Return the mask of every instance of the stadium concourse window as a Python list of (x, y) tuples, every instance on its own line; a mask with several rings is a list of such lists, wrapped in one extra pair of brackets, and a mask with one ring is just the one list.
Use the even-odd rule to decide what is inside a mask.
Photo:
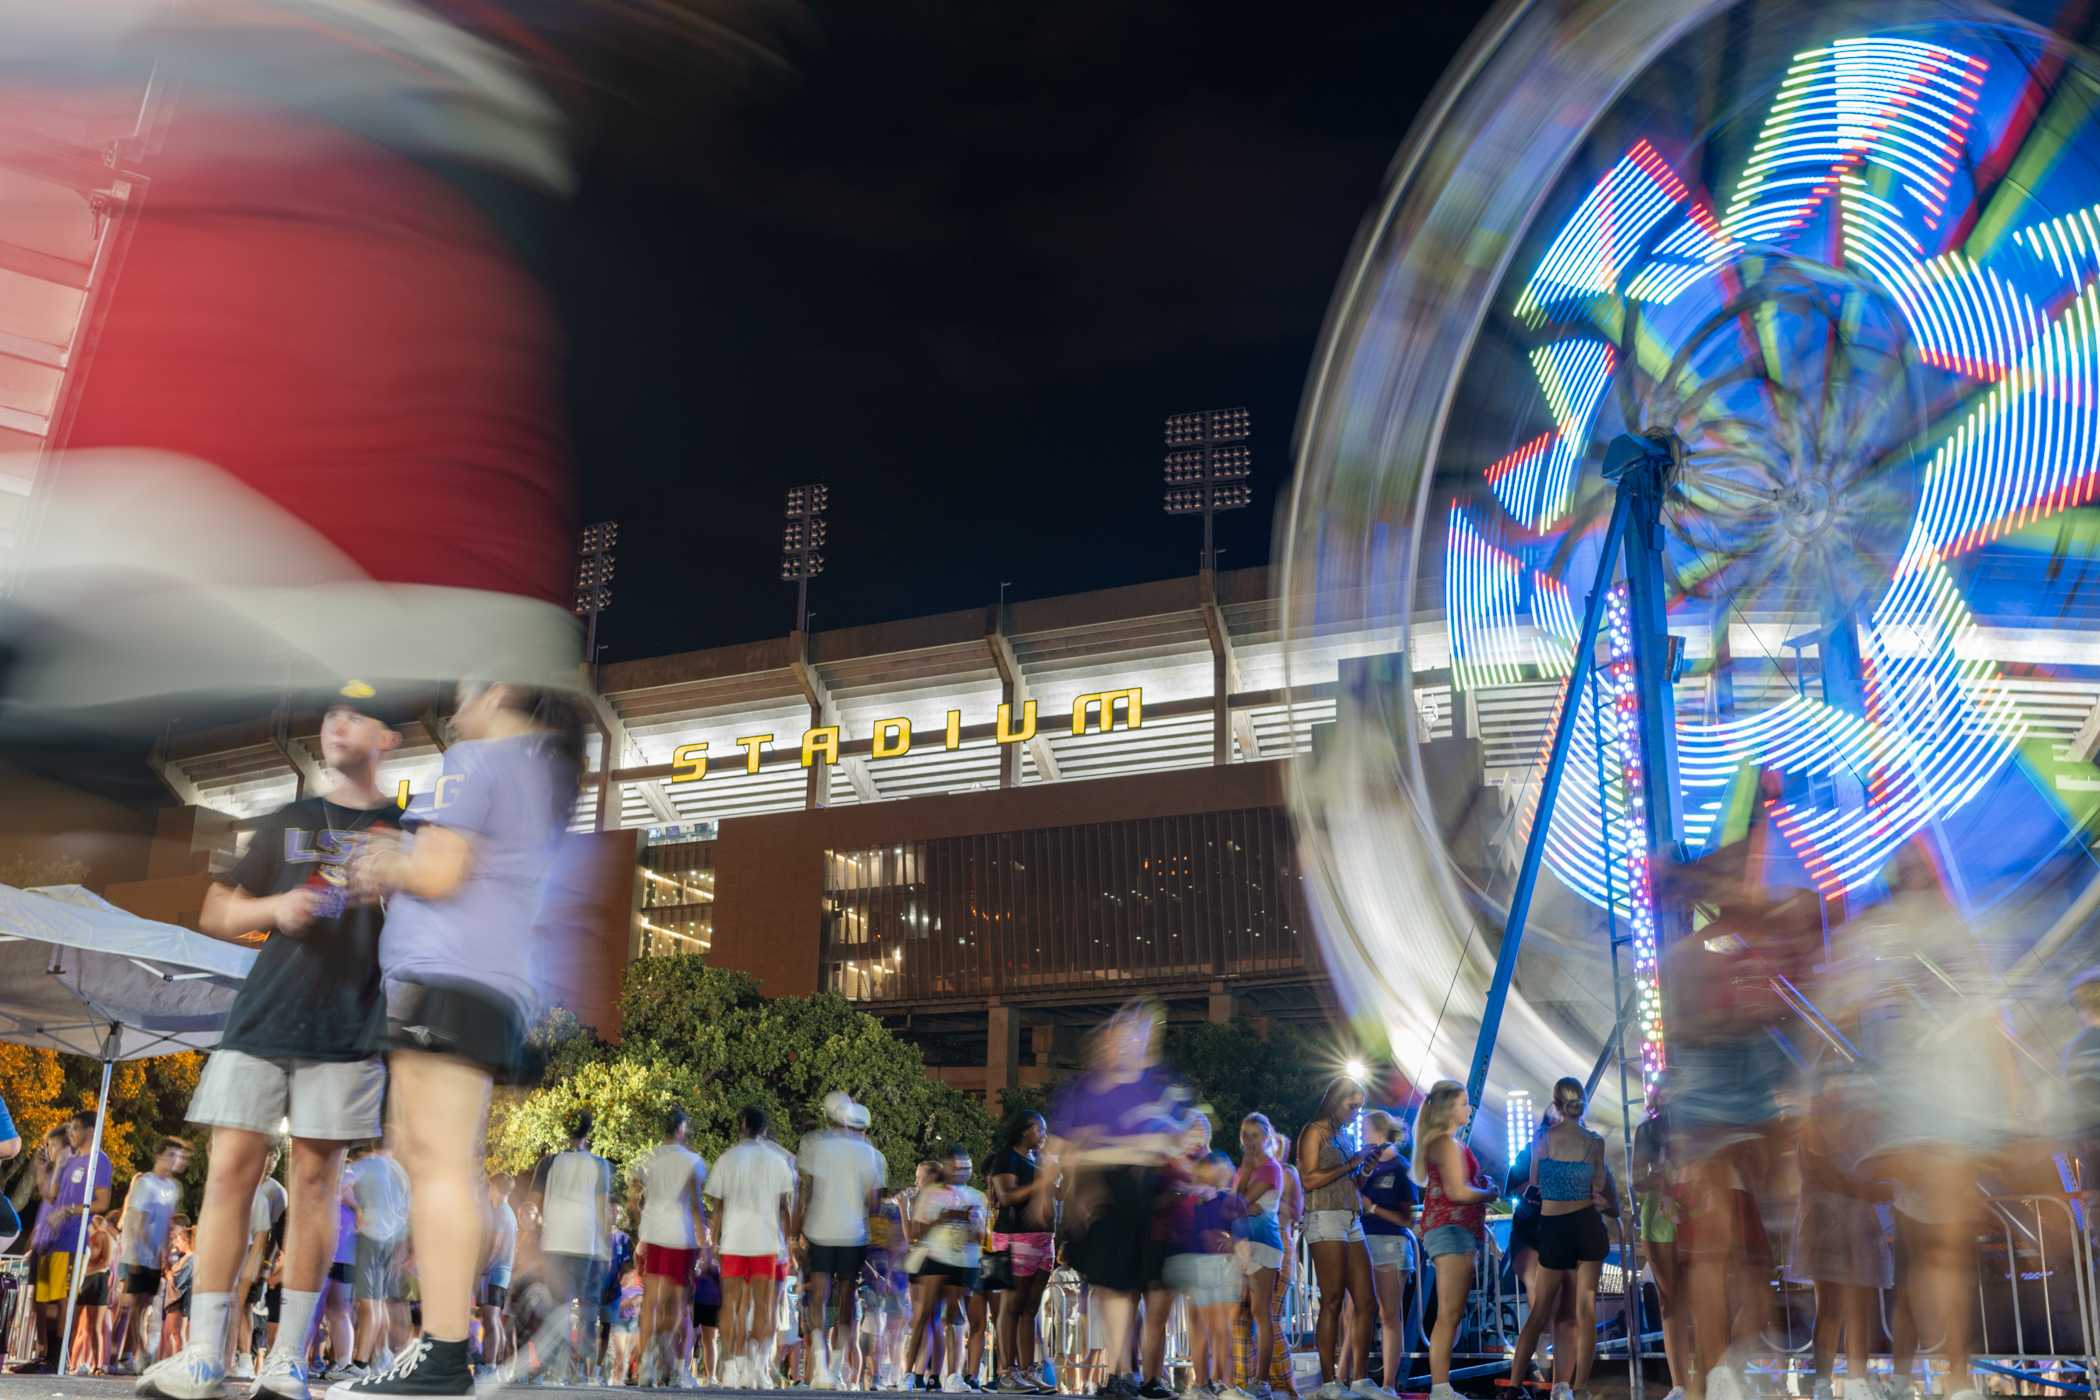
[(824, 985), (852, 1000), (878, 1002), (926, 1000), (1120, 984), (1141, 986), (1304, 971), (1307, 916), (1284, 813), (1268, 808), (943, 839), (827, 853), (823, 916)]
[(699, 834), (685, 828), (666, 828), (646, 842), (641, 856), (637, 946), (640, 955), (704, 954), (711, 948), (715, 891), (712, 829)]

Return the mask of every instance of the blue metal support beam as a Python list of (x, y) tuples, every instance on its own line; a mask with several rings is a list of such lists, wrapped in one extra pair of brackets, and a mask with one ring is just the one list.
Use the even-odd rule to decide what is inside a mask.
[(1604, 538), (1597, 571), (1573, 653), (1571, 669), (1539, 793), (1539, 798), (1517, 877), (1467, 1081), (1468, 1098), (1477, 1105), (1481, 1099), (1542, 864), (1546, 839), (1572, 745), (1575, 720), (1593, 668), (1603, 614), (1633, 507), (1632, 493), (1621, 487)]

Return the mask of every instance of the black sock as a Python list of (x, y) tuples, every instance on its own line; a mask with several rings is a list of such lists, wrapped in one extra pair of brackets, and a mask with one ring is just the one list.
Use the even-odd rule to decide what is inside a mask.
[(429, 1348), (429, 1364), (432, 1369), (448, 1373), (467, 1369), (467, 1339), (448, 1341), (428, 1337)]

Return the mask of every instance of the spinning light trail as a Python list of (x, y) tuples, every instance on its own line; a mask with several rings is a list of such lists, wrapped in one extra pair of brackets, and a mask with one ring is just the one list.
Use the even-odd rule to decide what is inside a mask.
[[(1826, 894), (1859, 886), (1926, 824), (1967, 804), (2002, 770), (2028, 728), (1991, 662), (1975, 659), (1974, 618), (1949, 563), (2100, 493), (2100, 210), (2084, 209), (2015, 229), (1992, 247), (1939, 249), (1966, 188), (1964, 149), (1989, 138), (1978, 116), (1988, 70), (1982, 58), (1908, 38), (1876, 35), (1838, 40), (1794, 59), (1719, 218), (1646, 139), (1638, 142), (1592, 186), (1540, 255), (1512, 310), (1539, 339), (1528, 357), (1552, 425), (1488, 469), (1485, 486), (1501, 515), (1449, 514), (1446, 598), (1456, 685), (1502, 685), (1567, 675), (1582, 578), (1542, 570), (1571, 554), (1551, 532), (1568, 527), (1581, 463), (1607, 431), (1594, 422), (1621, 363), (1609, 340), (1630, 301), (1664, 309), (1704, 286), (1720, 269), (1769, 253), (1834, 262), (1893, 305), (1917, 359), (1936, 373), (1985, 386), (1937, 442), (1917, 479), (1913, 518), (1890, 577), (1857, 624), (1864, 714), (1799, 694), (1751, 716), (1678, 718), (1684, 840), (1695, 854), (1713, 843), (1731, 788), (1752, 768), (1823, 782), (1795, 789), (1858, 795), (1774, 802), (1773, 821)], [(1644, 851), (1634, 807), (1631, 688), (1616, 661), (1599, 674), (1609, 714), (1600, 720), (1581, 696), (1575, 725), (1582, 753), (1601, 742), (1620, 762), (1603, 794), (1581, 764), (1570, 764), (1545, 851), (1548, 868), (1586, 901), (1605, 904), (1609, 861), (1618, 914), (1654, 933), (1644, 884), (1615, 853)], [(1667, 339), (1670, 323), (1649, 317), (1642, 332)], [(1786, 342), (1765, 333), (1765, 354)]]

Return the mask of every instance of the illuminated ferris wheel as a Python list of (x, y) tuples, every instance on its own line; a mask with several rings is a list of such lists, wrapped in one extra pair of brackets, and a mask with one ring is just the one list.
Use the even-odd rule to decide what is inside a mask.
[[(1292, 685), (1336, 687), (1336, 739), (1299, 762), (1293, 781), (1329, 949), (1387, 1023), (1408, 1068), (1461, 1061), (1481, 1024), (1533, 1075), (1565, 1061), (1622, 999), (1575, 969), (1585, 948), (1624, 949), (1648, 1071), (1665, 1057), (1649, 855), (1693, 862), (1766, 822), (1770, 881), (1869, 904), (1899, 850), (1923, 842), (1979, 929), (2031, 926), (2090, 880), (2074, 735), (2096, 692), (2100, 614), (2087, 574), (2100, 552), (2100, 69), (2044, 6), (1598, 2), (1583, 7), (1507, 5), (1477, 33), (1415, 132), (1338, 298), (1308, 401), (1287, 564)], [(1588, 1005), (1517, 975), (1505, 1022), (1495, 934), (1530, 925), (1556, 978), (1586, 985)], [(1406, 664), (1381, 671), (1322, 650), (1329, 620), (1392, 620)]]

